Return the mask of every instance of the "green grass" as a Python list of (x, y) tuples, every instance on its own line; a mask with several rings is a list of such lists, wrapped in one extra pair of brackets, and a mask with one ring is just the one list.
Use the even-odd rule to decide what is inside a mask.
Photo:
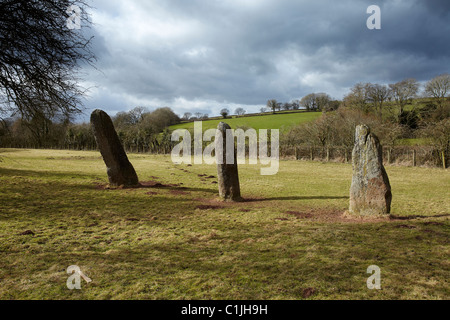
[[(218, 202), (215, 179), (199, 177), (199, 173), (216, 176), (215, 166), (201, 165), (174, 165), (169, 156), (131, 154), (130, 158), (142, 182), (150, 180), (179, 186), (130, 189), (107, 189), (100, 187), (107, 184), (106, 170), (98, 152), (0, 149), (0, 299), (304, 299), (305, 288), (315, 288), (315, 293), (308, 299), (450, 299), (449, 230), (450, 179), (448, 169), (387, 166), (393, 192), (392, 212), (398, 219), (365, 221), (354, 219), (344, 219), (341, 215), (347, 207), (352, 168), (348, 164), (293, 161), (281, 161), (279, 174), (272, 176), (260, 176), (258, 166), (243, 165), (239, 167), (242, 195), (251, 201), (233, 204)], [(93, 282), (89, 284), (82, 281), (82, 290), (68, 290), (66, 268), (76, 264)], [(381, 290), (367, 290), (367, 267), (373, 263), (381, 268)], [(35, 234), (22, 234), (29, 229)]]
[[(223, 121), (229, 124), (233, 128), (241, 127), (244, 126), (258, 130), (261, 129), (276, 129), (285, 130), (295, 125), (314, 120), (321, 116), (321, 112), (307, 112), (285, 113), (281, 113), (271, 114), (267, 114), (259, 116), (237, 117), (222, 119), (218, 119), (202, 121), (202, 126), (203, 130), (216, 128), (219, 122)], [(193, 129), (195, 123), (191, 122), (174, 125), (169, 127), (171, 130), (180, 129)]]
[(400, 140), (396, 143), (399, 145), (410, 146), (426, 146), (430, 145), (430, 140), (426, 138), (410, 138), (406, 139), (398, 139)]

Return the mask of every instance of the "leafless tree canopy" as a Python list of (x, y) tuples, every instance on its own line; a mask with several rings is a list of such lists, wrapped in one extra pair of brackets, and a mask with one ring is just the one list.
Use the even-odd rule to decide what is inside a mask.
[(399, 111), (403, 112), (403, 109), (407, 102), (412, 99), (416, 96), (419, 89), (419, 84), (417, 80), (412, 78), (409, 78), (389, 85), (390, 91), (391, 89), (392, 98), (396, 101), (399, 106), (401, 110)]
[[(48, 119), (60, 114), (66, 117), (80, 111), (80, 98), (83, 92), (79, 86), (77, 73), (82, 62), (92, 64), (95, 59), (90, 49), (91, 38), (87, 38), (83, 31), (91, 25), (86, 9), (89, 7), (82, 1), (60, 0), (41, 0), (37, 1), (21, 0), (1, 0), (0, 5), (0, 115), (9, 116), (16, 114), (27, 120), (42, 116)], [(81, 30), (69, 29), (66, 24), (69, 15), (66, 11), (70, 5), (77, 5), (81, 10)]]
[(450, 74), (442, 74), (428, 81), (425, 87), (425, 92), (436, 99), (439, 105), (441, 105), (444, 100), (445, 97), (449, 95), (450, 91)]
[(274, 99), (270, 99), (272, 100), (268, 100), (266, 105), (268, 109), (271, 109), (274, 114), (277, 108), (277, 101)]
[(239, 116), (241, 116), (245, 114), (246, 112), (243, 108), (239, 107), (235, 110), (235, 113)]
[(389, 86), (378, 84), (368, 84), (367, 88), (367, 95), (368, 99), (374, 106), (378, 111), (378, 114), (381, 121), (382, 119), (382, 113), (383, 103), (388, 99), (390, 95), (390, 91), (388, 87)]

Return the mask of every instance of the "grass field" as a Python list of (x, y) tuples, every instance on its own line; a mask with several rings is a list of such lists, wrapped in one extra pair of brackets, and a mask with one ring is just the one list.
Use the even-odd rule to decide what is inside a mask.
[[(239, 167), (242, 196), (248, 200), (241, 203), (224, 203), (217, 200), (216, 166), (200, 165), (174, 165), (169, 156), (131, 154), (130, 159), (145, 187), (133, 189), (108, 189), (105, 166), (98, 152), (0, 149), (0, 299), (450, 299), (449, 227), (450, 187), (449, 171), (435, 168), (386, 167), (393, 189), (392, 220), (364, 220), (343, 218), (342, 214), (347, 208), (352, 166), (347, 164), (294, 161), (281, 161), (279, 173), (273, 176), (260, 176), (258, 166), (243, 165)], [(82, 290), (68, 290), (66, 268), (76, 264), (93, 281), (88, 284), (82, 280)], [(374, 264), (381, 268), (381, 290), (369, 290), (366, 285), (367, 267)]]
[[(295, 113), (286, 113), (266, 114), (259, 116), (235, 117), (224, 119), (218, 119), (202, 121), (203, 130), (217, 128), (218, 123), (222, 121), (226, 122), (233, 128), (241, 127), (244, 126), (258, 130), (261, 129), (280, 129), (281, 131), (298, 124), (311, 121), (317, 119), (323, 113), (319, 112), (297, 112)], [(169, 126), (170, 130), (181, 129), (194, 129), (194, 123), (190, 122)]]

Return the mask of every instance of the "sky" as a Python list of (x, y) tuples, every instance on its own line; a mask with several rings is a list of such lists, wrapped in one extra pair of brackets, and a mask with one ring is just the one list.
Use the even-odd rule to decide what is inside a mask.
[[(97, 108), (103, 109), (111, 115), (140, 106), (153, 110), (159, 107), (169, 107), (181, 116), (186, 112), (200, 112), (215, 117), (224, 106), (233, 113), (238, 106), (250, 113), (259, 111), (270, 98), (281, 102), (288, 102), (314, 92), (325, 92), (335, 99), (342, 99), (354, 84), (361, 82), (388, 84), (412, 77), (423, 83), (440, 74), (450, 72), (450, 1), (446, 0), (338, 0), (318, 0), (314, 1), (290, 0), (92, 0), (90, 12), (93, 25), (89, 32), (94, 36), (92, 48), (97, 58), (96, 69), (86, 66), (82, 69), (83, 79), (82, 86), (90, 89), (85, 99), (85, 115), (81, 119), (86, 121), (91, 111)], [(366, 11), (370, 5), (378, 5), (381, 11), (381, 29), (367, 29), (366, 21), (372, 15)]]

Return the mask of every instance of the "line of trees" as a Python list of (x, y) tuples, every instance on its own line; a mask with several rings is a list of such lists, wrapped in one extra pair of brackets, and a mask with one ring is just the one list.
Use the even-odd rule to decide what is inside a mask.
[(341, 102), (338, 100), (333, 100), (328, 94), (324, 93), (312, 93), (305, 96), (301, 99), (283, 103), (279, 102), (275, 99), (268, 100), (265, 107), (261, 108), (261, 112), (263, 113), (269, 110), (273, 113), (277, 111), (285, 110), (286, 111), (291, 110), (295, 110), (304, 109), (307, 111), (329, 111), (336, 110), (339, 106)]
[(196, 112), (193, 114), (190, 112), (185, 112), (181, 118), (181, 120), (186, 121), (204, 120), (207, 120), (209, 117), (209, 115), (205, 113), (205, 114), (200, 112)]
[[(340, 104), (335, 112), (329, 112), (335, 109), (326, 104), (322, 105), (323, 115), (314, 122), (303, 124), (293, 128), (282, 136), (281, 146), (287, 149), (294, 149), (297, 154), (297, 148), (310, 149), (309, 159), (319, 158), (329, 160), (333, 155), (333, 151), (339, 150), (339, 154), (345, 161), (349, 160), (354, 141), (354, 131), (357, 124), (366, 123), (379, 137), (386, 150), (387, 162), (393, 162), (393, 152), (400, 139), (411, 138), (422, 139), (422, 144), (427, 144), (431, 148), (430, 162), (447, 168), (450, 151), (450, 101), (448, 97), (450, 93), (450, 75), (442, 74), (425, 83), (424, 94), (428, 99), (417, 100), (420, 84), (414, 79), (406, 79), (393, 84), (385, 85), (366, 83), (359, 83), (353, 86)], [(321, 100), (315, 100), (316, 95), (312, 94), (305, 97), (310, 106), (317, 109), (320, 104)], [(319, 154), (313, 155), (314, 150)]]
[[(422, 150), (426, 155), (424, 162), (437, 166), (448, 167), (450, 148), (449, 144), (450, 138), (450, 117), (439, 119), (439, 115), (435, 117), (435, 121), (431, 121), (428, 114), (421, 114), (421, 123), (417, 129), (411, 130), (407, 127), (394, 122), (386, 121), (381, 122), (376, 114), (371, 113), (367, 114), (359, 110), (345, 107), (341, 107), (335, 112), (324, 113), (315, 121), (297, 126), (281, 135), (280, 146), (284, 156), (294, 156), (298, 159), (303, 158), (314, 160), (330, 161), (332, 159), (340, 159), (346, 162), (350, 161), (352, 149), (354, 144), (354, 133), (356, 125), (363, 123), (371, 127), (380, 139), (385, 153), (385, 162), (391, 163), (397, 160), (401, 162), (405, 160), (409, 161), (412, 154), (415, 158), (416, 150)], [(422, 140), (420, 146), (408, 146), (400, 145), (399, 141), (406, 138), (418, 138)], [(447, 111), (449, 114), (450, 106), (447, 103)]]
[[(32, 124), (20, 118), (11, 118), (3, 119), (0, 123), (0, 147), (51, 148), (83, 150), (96, 150), (95, 139), (89, 123), (74, 124), (66, 119), (49, 119), (43, 117), (38, 119), (33, 118)], [(171, 151), (170, 133), (167, 126), (179, 123), (179, 118), (169, 107), (159, 108), (151, 112), (143, 107), (136, 107), (130, 111), (117, 113), (112, 119), (120, 140), (127, 151), (140, 152), (156, 152), (166, 153)]]

